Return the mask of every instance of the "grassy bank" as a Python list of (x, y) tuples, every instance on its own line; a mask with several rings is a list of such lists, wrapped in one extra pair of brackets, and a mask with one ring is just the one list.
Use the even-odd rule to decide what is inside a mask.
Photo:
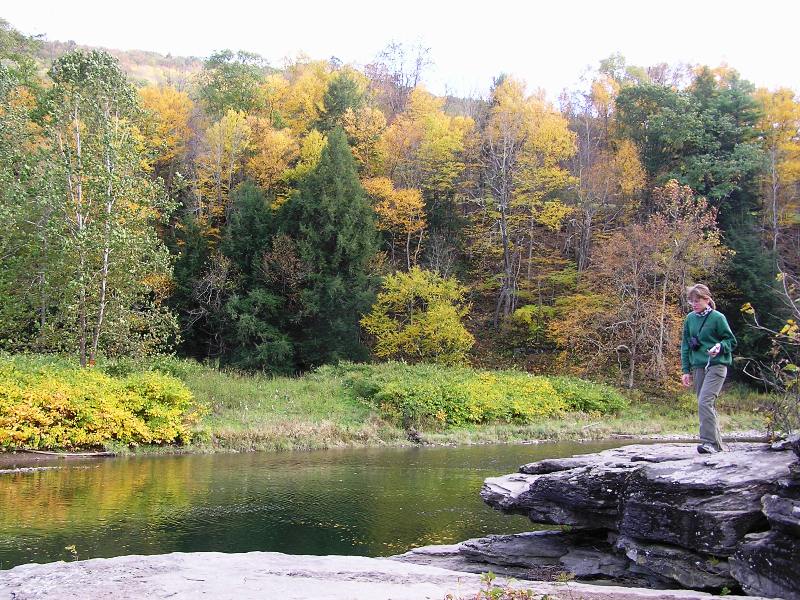
[[(156, 371), (182, 381), (206, 412), (192, 427), (192, 441), (185, 446), (141, 447), (139, 451), (195, 452), (312, 449), (398, 445), (417, 443), (448, 444), (506, 443), (539, 440), (601, 439), (616, 435), (647, 436), (692, 436), (697, 430), (696, 408), (691, 394), (656, 400), (638, 394), (625, 396), (606, 386), (597, 386), (569, 378), (534, 378), (519, 372), (493, 372), (424, 366), (416, 367), (398, 364), (329, 366), (301, 377), (270, 377), (216, 370), (185, 359), (163, 358), (143, 362), (119, 361), (95, 367), (110, 376), (124, 378), (143, 371)], [(761, 398), (743, 389), (727, 389), (719, 403), (723, 433), (758, 430), (763, 426), (755, 409)], [(17, 364), (32, 368), (46, 364), (70, 364), (65, 360), (42, 357), (13, 357)], [(529, 392), (530, 398), (520, 400), (520, 390)], [(111, 449), (123, 450), (125, 445), (110, 443)]]
[[(406, 430), (390, 423), (376, 414), (372, 408), (349, 395), (340, 380), (319, 380), (314, 375), (302, 379), (245, 377), (215, 372), (187, 379), (187, 384), (198, 396), (209, 400), (215, 408), (202, 422), (203, 436), (194, 443), (195, 449), (209, 451), (217, 449), (248, 450), (322, 449), (328, 448), (411, 444)], [(680, 437), (696, 435), (698, 425), (694, 398), (688, 395), (671, 400), (632, 399), (628, 407), (616, 414), (604, 415), (588, 412), (567, 412), (558, 416), (542, 418), (531, 424), (498, 423), (445, 428), (420, 428), (416, 439), (432, 444), (468, 444), (509, 443), (539, 440), (543, 441), (604, 439), (615, 436), (649, 437), (653, 436)], [(720, 399), (720, 413), (723, 435), (763, 429), (763, 422), (756, 412), (757, 398), (745, 390), (733, 389)]]
[[(177, 361), (171, 371), (180, 377), (200, 400), (208, 404), (211, 410), (198, 425), (198, 434), (190, 449), (198, 451), (317, 449), (412, 444), (405, 429), (381, 416), (374, 406), (354, 393), (346, 370), (326, 369), (297, 378), (246, 375), (210, 369), (187, 361)], [(628, 397), (628, 406), (615, 414), (569, 411), (557, 416), (541, 418), (530, 424), (496, 423), (445, 428), (425, 427), (415, 428), (422, 443), (449, 444), (509, 443), (536, 440), (604, 439), (614, 435), (649, 436), (693, 436), (697, 430), (697, 417), (694, 397), (690, 393), (669, 399), (651, 399), (639, 394)], [(719, 400), (723, 433), (760, 430), (764, 424), (756, 412), (760, 397), (744, 388), (732, 387)]]

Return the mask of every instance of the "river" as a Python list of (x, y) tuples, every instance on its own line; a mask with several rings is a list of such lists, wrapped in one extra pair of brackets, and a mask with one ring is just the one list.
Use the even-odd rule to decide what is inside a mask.
[[(296, 554), (344, 554), (386, 556), (427, 544), (445, 544), (493, 533), (513, 533), (534, 528), (523, 516), (505, 516), (483, 505), (478, 494), (484, 478), (515, 471), (520, 464), (542, 459), (602, 450), (622, 443), (613, 442), (390, 449), (336, 450), (305, 452), (161, 456), (101, 459), (56, 459), (36, 464), (61, 467), (56, 469), (0, 474), (0, 570), (24, 563), (173, 552), (220, 551), (224, 552), (275, 551)], [(0, 467), (7, 469), (14, 459), (6, 454)]]

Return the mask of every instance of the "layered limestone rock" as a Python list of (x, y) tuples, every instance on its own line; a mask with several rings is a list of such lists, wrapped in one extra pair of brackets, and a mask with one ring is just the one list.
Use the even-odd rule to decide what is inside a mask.
[[(546, 460), (521, 466), (519, 473), (487, 479), (480, 494), (487, 504), (505, 512), (527, 515), (535, 523), (566, 525), (594, 532), (596, 539), (607, 535), (613, 552), (629, 561), (627, 567), (611, 577), (642, 577), (652, 586), (669, 585), (712, 590), (743, 588), (748, 593), (800, 600), (800, 466), (795, 455), (797, 440), (773, 448), (766, 444), (731, 444), (728, 452), (711, 455), (698, 455), (693, 444), (636, 445), (571, 458)], [(589, 560), (571, 566), (579, 577), (598, 577), (606, 574), (599, 566), (592, 575)], [(563, 566), (570, 562), (562, 557), (558, 560)]]
[[(741, 584), (744, 592), (796, 600), (800, 600), (800, 501), (772, 494), (762, 497), (763, 511), (771, 527), (770, 531), (748, 535), (744, 539), (731, 559), (731, 572)], [(796, 491), (797, 486), (789, 485), (781, 488)], [(800, 483), (799, 477), (795, 482)]]
[(717, 589), (737, 583), (728, 576), (727, 562), (702, 560), (698, 557), (689, 557), (672, 548), (641, 544), (627, 539), (619, 539), (594, 530), (569, 531), (543, 531), (506, 535), (496, 535), (473, 539), (454, 545), (430, 546), (419, 548), (392, 558), (400, 561), (433, 566), (472, 573), (493, 572), (498, 575), (530, 580), (561, 581), (573, 578), (577, 581), (607, 584), (615, 583), (638, 587), (663, 589), (676, 587), (676, 580), (686, 587), (698, 589)]
[(732, 574), (740, 584), (745, 593), (789, 600), (800, 600), (800, 538), (787, 536), (774, 531), (746, 535), (736, 553), (730, 560)]

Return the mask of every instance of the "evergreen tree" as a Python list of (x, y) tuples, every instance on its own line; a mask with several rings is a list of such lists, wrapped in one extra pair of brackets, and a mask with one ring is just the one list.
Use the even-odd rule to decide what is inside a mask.
[(697, 119), (701, 125), (696, 152), (684, 158), (681, 166), (685, 179), (693, 188), (719, 206), (719, 219), (724, 241), (735, 253), (717, 285), (723, 289), (721, 307), (740, 339), (737, 353), (742, 356), (761, 356), (769, 351), (771, 341), (766, 333), (748, 326), (739, 308), (748, 301), (759, 311), (764, 323), (774, 325), (782, 321), (783, 308), (776, 295), (774, 285), (777, 267), (775, 254), (765, 248), (756, 214), (761, 209), (757, 181), (765, 165), (764, 155), (757, 141), (758, 108), (753, 95), (754, 87), (731, 70), (715, 73), (706, 67), (699, 71), (689, 91), (697, 107)]
[(277, 374), (291, 373), (294, 369), (294, 346), (288, 334), (281, 328), (282, 322), (286, 316), (282, 297), (272, 292), (266, 287), (260, 285), (233, 294), (225, 306), (227, 352), (222, 361), (234, 365), (239, 368)]
[(775, 285), (775, 273), (776, 265), (774, 253), (766, 250), (760, 240), (753, 225), (741, 224), (728, 228), (723, 237), (723, 242), (736, 253), (727, 263), (726, 268), (711, 285), (717, 297), (721, 298), (718, 308), (725, 313), (739, 342), (736, 354), (743, 357), (763, 357), (769, 353), (771, 342), (768, 332), (751, 327), (741, 309), (747, 302), (757, 308), (760, 320), (772, 326), (781, 321), (785, 308), (780, 302)]
[(171, 253), (176, 257), (174, 264), (174, 288), (168, 304), (178, 315), (181, 331), (181, 349), (186, 355), (198, 358), (207, 358), (210, 332), (213, 328), (209, 315), (198, 311), (197, 294), (198, 285), (208, 264), (211, 254), (211, 247), (196, 219), (191, 215), (186, 215), (176, 226), (173, 234), (168, 238), (167, 243)]
[(639, 85), (623, 87), (616, 99), (616, 115), (617, 135), (622, 139), (629, 139), (635, 143), (649, 178), (657, 185), (673, 178), (684, 184), (682, 180), (680, 164), (690, 154), (694, 153), (703, 134), (694, 99), (687, 93), (662, 85), (646, 83)]
[(741, 79), (734, 70), (713, 71), (705, 67), (697, 73), (691, 86), (686, 90), (676, 90), (666, 86), (646, 84), (623, 88), (617, 99), (619, 134), (633, 140), (638, 147), (649, 176), (655, 183), (674, 178), (708, 199), (718, 211), (724, 243), (736, 253), (712, 285), (719, 297), (724, 299), (719, 306), (727, 314), (733, 329), (741, 339), (736, 353), (753, 357), (769, 350), (768, 336), (747, 326), (739, 310), (744, 303), (750, 302), (765, 320), (772, 318), (780, 319), (781, 311), (773, 286), (776, 272), (775, 256), (764, 248), (756, 216), (760, 208), (757, 180), (764, 167), (764, 156), (757, 140), (758, 113), (752, 84)]
[(358, 83), (350, 73), (344, 70), (331, 79), (323, 97), (323, 110), (319, 119), (318, 128), (323, 132), (329, 131), (341, 124), (341, 119), (348, 108), (355, 110), (362, 105), (364, 94)]
[(236, 274), (233, 291), (224, 308), (224, 328), (226, 354), (222, 360), (238, 367), (273, 373), (287, 373), (293, 370), (294, 349), (286, 330), (291, 315), (287, 314), (285, 300), (276, 286), (266, 262), (274, 235), (274, 215), (263, 192), (251, 182), (245, 182), (232, 194), (233, 211), (229, 217), (221, 248), (225, 256), (229, 259)]
[(748, 186), (757, 177), (764, 165), (762, 153), (756, 141), (757, 106), (753, 96), (753, 85), (739, 78), (735, 71), (725, 72), (720, 81), (707, 67), (697, 74), (690, 90), (676, 90), (667, 86), (647, 84), (622, 88), (616, 101), (618, 133), (620, 137), (632, 140), (637, 146), (649, 176), (656, 186), (672, 179), (690, 186), (696, 193), (709, 199), (712, 206), (719, 206), (721, 219), (725, 220), (727, 212), (738, 212), (738, 202), (750, 202)]
[(259, 263), (275, 232), (275, 220), (273, 212), (264, 193), (253, 182), (247, 181), (238, 187), (232, 195), (231, 203), (233, 209), (229, 215), (220, 250), (232, 261), (241, 277), (240, 287), (251, 288), (258, 276)]
[(299, 191), (285, 206), (285, 229), (296, 241), (298, 256), (307, 267), (306, 285), (300, 296), (301, 310), (296, 334), (301, 369), (344, 359), (359, 360), (368, 357), (360, 335), (359, 320), (369, 309), (374, 299), (377, 280), (369, 271), (369, 264), (377, 250), (377, 238), (373, 214), (356, 174), (356, 166), (342, 129), (338, 126), (331, 133), (318, 165), (301, 183)]

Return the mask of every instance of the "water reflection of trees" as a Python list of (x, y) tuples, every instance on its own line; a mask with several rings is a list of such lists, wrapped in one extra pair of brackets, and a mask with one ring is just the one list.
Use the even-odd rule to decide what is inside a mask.
[(339, 554), (390, 555), (423, 544), (450, 543), (478, 535), (516, 531), (530, 527), (524, 519), (503, 516), (483, 506), (477, 495), (484, 477), (506, 473), (524, 462), (591, 449), (511, 446), (486, 448), (334, 451), (303, 453), (193, 456), (124, 459), (72, 466), (59, 470), (0, 476), (0, 569), (18, 563), (64, 559), (64, 545), (76, 544), (80, 558), (178, 551), (214, 551), (237, 552), (261, 550), (303, 554)]

